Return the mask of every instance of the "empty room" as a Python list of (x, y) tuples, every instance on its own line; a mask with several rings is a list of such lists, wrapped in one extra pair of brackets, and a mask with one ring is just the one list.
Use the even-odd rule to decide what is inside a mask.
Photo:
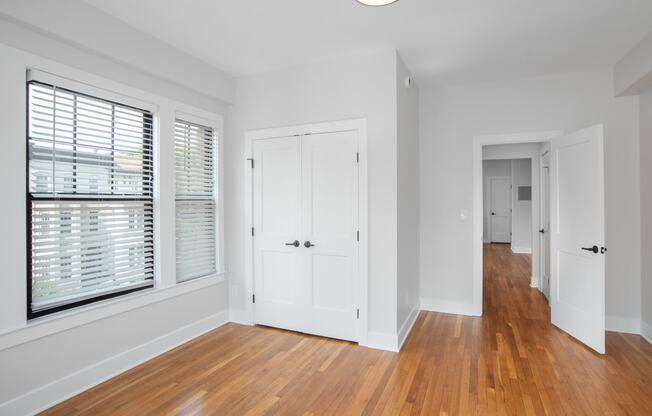
[(622, 415), (652, 415), (652, 2), (646, 0), (194, 0), (0, 0), (0, 188), (0, 415)]

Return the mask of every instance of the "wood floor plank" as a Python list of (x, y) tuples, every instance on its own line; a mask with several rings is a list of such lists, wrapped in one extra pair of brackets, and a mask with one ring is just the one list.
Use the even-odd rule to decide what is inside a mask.
[(400, 354), (362, 348), (354, 344), (269, 328), (228, 324), (124, 373), (46, 411), (44, 415), (156, 415), (170, 414), (203, 415), (549, 415), (652, 415), (652, 346), (639, 336), (607, 332), (606, 342), (607, 354), (602, 357), (551, 325), (549, 305), (539, 291), (530, 287), (530, 255), (512, 254), (508, 245), (485, 245), (484, 314), (482, 318), (421, 312)]

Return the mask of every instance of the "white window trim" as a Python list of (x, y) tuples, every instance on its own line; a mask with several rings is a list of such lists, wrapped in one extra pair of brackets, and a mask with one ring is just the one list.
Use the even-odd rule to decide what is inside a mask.
[(217, 212), (215, 228), (216, 232), (216, 249), (215, 254), (217, 274), (223, 274), (226, 269), (225, 265), (224, 246), (224, 219), (223, 176), (223, 145), (224, 139), (222, 119), (203, 111), (201, 112), (175, 111), (175, 120), (181, 120), (203, 126), (212, 128), (217, 141), (217, 169), (214, 170), (216, 175), (215, 184), (217, 191), (214, 195)]
[[(127, 104), (135, 105), (153, 112), (155, 131), (154, 139), (155, 149), (155, 191), (154, 196), (155, 218), (155, 287), (67, 310), (27, 321), (27, 300), (25, 295), (27, 264), (20, 275), (10, 277), (15, 281), (2, 287), (9, 290), (6, 296), (20, 296), (22, 305), (20, 309), (16, 307), (16, 302), (11, 302), (11, 308), (0, 330), (0, 351), (40, 338), (146, 306), (201, 289), (223, 283), (227, 272), (221, 255), (218, 271), (212, 275), (181, 283), (176, 283), (175, 268), (166, 271), (166, 276), (162, 279), (161, 252), (161, 192), (160, 167), (162, 163), (160, 143), (171, 144), (171, 155), (173, 156), (174, 133), (173, 129), (175, 116), (182, 113), (211, 122), (218, 136), (219, 151), (218, 194), (220, 217), (219, 232), (220, 252), (223, 253), (223, 155), (224, 119), (222, 115), (208, 111), (102, 77), (29, 53), (11, 48), (6, 48), (25, 62), (25, 84), (28, 73), (36, 71), (76, 85), (83, 92), (96, 96), (110, 98), (114, 94)], [(166, 176), (171, 176), (171, 187), (166, 185), (168, 218), (165, 225), (168, 231), (175, 228), (174, 203), (174, 159), (167, 157), (166, 162), (171, 164)], [(174, 233), (170, 240), (169, 235), (164, 239), (173, 243), (166, 245), (165, 256), (171, 256), (174, 263)], [(15, 219), (25, 222), (27, 214), (23, 213)], [(26, 109), (23, 105), (23, 119), (26, 120)], [(24, 135), (16, 139), (23, 141), (27, 139)]]

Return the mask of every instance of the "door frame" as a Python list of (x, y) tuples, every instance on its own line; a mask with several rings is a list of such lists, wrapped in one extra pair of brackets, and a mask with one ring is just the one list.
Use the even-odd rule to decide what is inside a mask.
[[(491, 184), (493, 179), (505, 179), (509, 180), (510, 184), (510, 190), (512, 185), (512, 176), (488, 176), (487, 181), (484, 185), (487, 192), (487, 196), (483, 209), (487, 215), (488, 229), (488, 242), (493, 244), (493, 222), (491, 221), (490, 208), (492, 199), (492, 188)], [(511, 189), (510, 191), (510, 236), (513, 228), (513, 197)], [(510, 242), (511, 244), (511, 237)]]
[(253, 176), (252, 172), (253, 142), (258, 140), (323, 133), (350, 131), (358, 131), (358, 149), (359, 155), (358, 178), (358, 224), (360, 235), (358, 245), (358, 289), (356, 293), (356, 303), (359, 310), (358, 329), (358, 344), (367, 345), (368, 321), (368, 187), (367, 152), (367, 119), (355, 119), (305, 124), (298, 125), (250, 130), (245, 132), (245, 158), (244, 162), (245, 198), (245, 227), (243, 231), (245, 248), (244, 253), (244, 271), (246, 308), (242, 323), (254, 325), (255, 321), (253, 300), (254, 284), (253, 265), (254, 261), (253, 240), (251, 233), (253, 225)]
[[(472, 153), (473, 161), (473, 232), (472, 236), (473, 254), (473, 273), (472, 277), (473, 285), (473, 300), (470, 316), (482, 316), (483, 310), (483, 212), (484, 208), (483, 195), (483, 146), (505, 144), (523, 144), (544, 142), (564, 134), (562, 130), (550, 131), (534, 132), (518, 134), (486, 135), (474, 136)], [(533, 216), (533, 224), (538, 223), (539, 216)], [(540, 255), (533, 250), (533, 256)], [(533, 257), (533, 271), (535, 270)], [(537, 227), (533, 226), (533, 230)]]
[[(541, 152), (539, 166), (540, 170), (539, 183), (540, 183), (539, 187), (540, 201), (543, 201), (546, 190), (544, 186), (544, 177), (546, 169), (548, 170), (548, 175), (550, 175), (550, 149), (548, 148)], [(544, 286), (544, 270), (545, 266), (543, 260), (543, 244), (545, 243), (545, 239), (551, 237), (548, 235), (547, 237), (539, 232), (538, 236), (540, 241), (539, 246), (540, 259), (539, 264), (539, 289), (547, 300), (549, 300), (550, 285), (548, 281), (548, 295), (546, 295), (543, 290)], [(550, 176), (548, 176), (547, 186), (548, 186), (546, 202), (547, 202), (549, 206), (547, 211), (548, 219), (550, 223)], [(540, 208), (539, 223), (539, 229), (544, 228), (544, 212)], [(548, 247), (548, 260), (550, 263), (550, 247)], [(548, 228), (547, 233), (549, 234), (550, 230)]]

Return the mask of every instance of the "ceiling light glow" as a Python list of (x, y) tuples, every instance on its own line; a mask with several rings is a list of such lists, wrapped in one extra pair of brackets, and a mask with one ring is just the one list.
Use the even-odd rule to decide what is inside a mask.
[(397, 1), (398, 0), (357, 0), (359, 3), (370, 6), (383, 6), (388, 5)]

